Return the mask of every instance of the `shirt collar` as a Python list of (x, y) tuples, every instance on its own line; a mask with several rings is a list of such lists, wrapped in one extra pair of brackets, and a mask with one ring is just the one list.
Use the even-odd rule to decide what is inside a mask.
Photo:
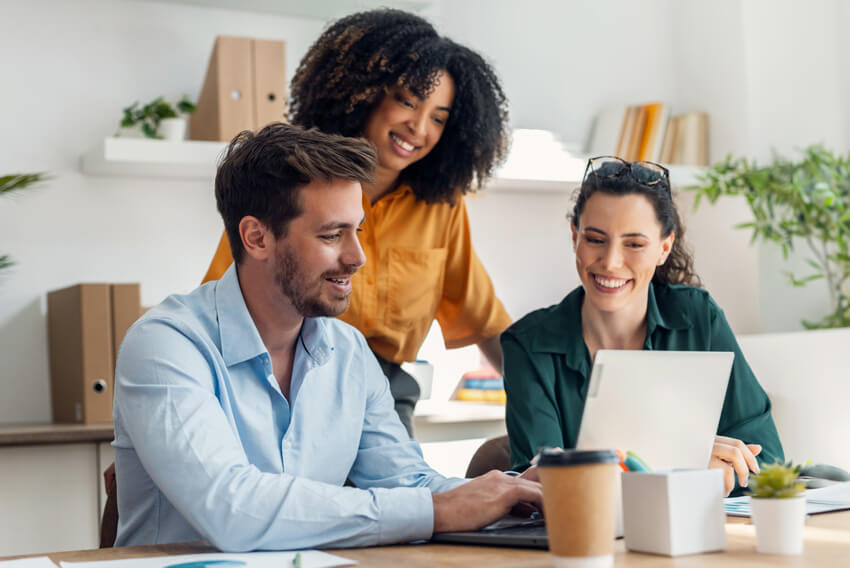
[(659, 304), (658, 299), (658, 294), (667, 295), (669, 290), (669, 285), (659, 285), (657, 288), (654, 283), (650, 283), (648, 292), (647, 315), (647, 336), (651, 337), (656, 327), (660, 327), (670, 330), (680, 330), (692, 327), (692, 322), (679, 302), (663, 302)]
[(239, 283), (237, 269), (234, 261), (217, 283), (215, 294), (216, 310), (219, 324), (221, 352), (226, 365), (231, 366), (268, 352), (251, 317), (244, 300)]
[(334, 348), (332, 344), (328, 341), (328, 333), (326, 332), (327, 322), (327, 318), (305, 318), (300, 334), (299, 339), (307, 355), (314, 360), (317, 365), (322, 365), (328, 361)]
[(363, 205), (365, 210), (373, 207), (382, 202), (387, 202), (404, 197), (409, 194), (413, 195), (413, 191), (411, 186), (407, 184), (401, 184), (380, 198), (374, 203), (372, 203), (363, 191)]
[[(215, 295), (216, 309), (219, 323), (221, 352), (226, 365), (231, 366), (267, 353), (267, 349), (261, 338), (245, 303), (239, 282), (235, 263), (233, 263), (217, 283)], [(325, 318), (305, 318), (298, 340), (308, 356), (318, 365), (325, 364), (334, 348), (328, 343)]]

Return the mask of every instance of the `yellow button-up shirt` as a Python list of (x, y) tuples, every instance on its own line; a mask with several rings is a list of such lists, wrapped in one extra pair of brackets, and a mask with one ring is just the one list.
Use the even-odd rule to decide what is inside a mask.
[[(340, 318), (361, 331), (374, 351), (387, 360), (398, 363), (414, 360), (435, 318), (440, 324), (446, 347), (455, 348), (478, 343), (498, 334), (510, 324), (510, 318), (495, 294), (491, 280), (473, 249), (464, 198), (459, 197), (454, 207), (447, 203), (427, 203), (417, 200), (411, 188), (403, 186), (373, 203), (363, 194), (365, 218), (359, 238), (368, 262), (353, 276), (350, 307)], [(218, 279), (232, 262), (228, 240), (223, 235), (204, 281)]]

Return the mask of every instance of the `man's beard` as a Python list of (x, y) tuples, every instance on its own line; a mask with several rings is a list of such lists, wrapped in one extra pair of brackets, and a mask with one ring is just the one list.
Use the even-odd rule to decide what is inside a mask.
[[(321, 287), (327, 276), (339, 277), (339, 273), (326, 273), (321, 275), (317, 286), (303, 274), (299, 261), (295, 253), (287, 246), (277, 254), (276, 262), (277, 266), (275, 276), (276, 282), (285, 296), (290, 299), (297, 312), (304, 317), (334, 317), (343, 313), (349, 306), (348, 296), (338, 296), (339, 300), (333, 303), (323, 302), (321, 298)], [(317, 296), (309, 296), (309, 288), (318, 288)], [(348, 275), (353, 275), (356, 270), (349, 269), (344, 272)]]

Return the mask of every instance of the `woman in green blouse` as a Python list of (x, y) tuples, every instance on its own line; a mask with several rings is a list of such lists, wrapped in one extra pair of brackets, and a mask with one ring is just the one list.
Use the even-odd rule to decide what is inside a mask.
[(771, 414), (771, 403), (746, 362), (721, 310), (700, 286), (682, 239), (684, 231), (672, 199), (667, 169), (649, 162), (630, 163), (615, 157), (591, 158), (571, 216), (572, 239), (580, 285), (556, 305), (532, 312), (507, 329), (501, 337), (507, 405), (506, 414), (513, 469), (524, 470), (541, 446), (575, 448), (593, 357), (598, 349), (705, 350), (735, 352), (735, 357), (709, 467), (724, 469), (727, 494), (735, 487), (735, 475), (740, 486), (746, 486), (749, 472), (759, 472), (759, 464), (783, 460), (783, 452)]

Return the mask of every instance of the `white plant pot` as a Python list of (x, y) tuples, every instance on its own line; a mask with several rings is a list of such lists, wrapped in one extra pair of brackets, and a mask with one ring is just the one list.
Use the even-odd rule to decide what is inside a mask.
[(751, 498), (752, 517), (756, 530), (756, 544), (758, 552), (769, 554), (783, 554), (788, 555), (801, 554), (803, 549), (803, 534), (806, 512), (806, 499), (804, 495), (792, 498)]
[(177, 141), (181, 141), (185, 139), (187, 127), (187, 120), (182, 117), (177, 117), (175, 118), (165, 118), (160, 121), (157, 131), (158, 136), (159, 136), (166, 140)]
[(116, 135), (117, 137), (126, 138), (144, 138), (145, 136), (141, 129), (141, 125), (139, 124), (129, 127), (120, 127)]

